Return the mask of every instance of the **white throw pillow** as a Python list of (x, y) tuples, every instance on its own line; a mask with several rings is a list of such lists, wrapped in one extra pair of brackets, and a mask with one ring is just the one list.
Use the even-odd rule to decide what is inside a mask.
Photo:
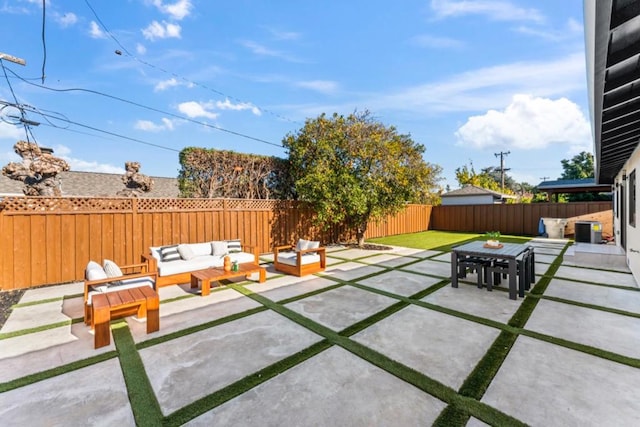
[(105, 279), (108, 277), (101, 265), (94, 261), (90, 261), (87, 266), (85, 271), (85, 275), (86, 279), (90, 281), (97, 280)]
[(179, 253), (181, 258), (185, 260), (189, 260), (195, 257), (196, 256), (190, 245), (186, 244), (180, 244), (177, 249)]
[(296, 251), (299, 251), (304, 250), (309, 248), (310, 241), (303, 239), (299, 239), (296, 246)]
[(220, 257), (224, 256), (228, 254), (228, 245), (226, 241), (213, 241), (211, 242), (212, 250), (212, 254), (215, 256), (220, 256)]
[(106, 273), (107, 277), (118, 277), (123, 276), (123, 273), (117, 264), (111, 260), (105, 259), (104, 262), (104, 272)]

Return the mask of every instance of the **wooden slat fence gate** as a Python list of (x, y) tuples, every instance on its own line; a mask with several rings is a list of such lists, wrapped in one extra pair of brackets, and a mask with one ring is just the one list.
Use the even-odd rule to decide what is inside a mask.
[[(243, 242), (257, 247), (260, 253), (270, 253), (274, 245), (292, 243), (299, 237), (320, 240), (324, 243), (349, 240), (353, 237), (349, 231), (339, 227), (322, 230), (312, 224), (313, 211), (296, 202), (272, 200), (216, 199), (190, 199), (35, 197), (5, 197), (0, 206), (0, 290), (6, 290), (82, 280), (85, 266), (89, 260), (101, 261), (110, 259), (121, 265), (139, 262), (141, 254), (151, 246), (240, 238)], [(432, 206), (408, 205), (403, 212), (380, 221), (370, 223), (366, 238), (428, 230)]]

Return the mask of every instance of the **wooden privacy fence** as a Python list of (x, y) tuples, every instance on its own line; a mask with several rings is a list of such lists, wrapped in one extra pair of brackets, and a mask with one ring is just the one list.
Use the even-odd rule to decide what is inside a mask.
[(539, 219), (544, 217), (557, 218), (564, 218), (570, 220), (564, 233), (570, 236), (574, 234), (574, 221), (589, 220), (602, 222), (603, 228), (603, 236), (613, 236), (613, 220), (612, 201), (600, 202), (547, 203), (525, 204), (481, 205), (435, 206), (432, 211), (430, 229), (445, 231), (460, 231), (482, 233), (489, 231), (499, 231), (503, 234), (534, 236), (538, 235), (538, 229)]
[[(292, 243), (300, 236), (328, 243), (352, 239), (349, 231), (339, 227), (322, 230), (312, 225), (313, 212), (294, 202), (267, 200), (210, 199), (94, 198), (79, 198), (5, 197), (0, 206), (0, 289), (5, 290), (82, 280), (85, 266), (90, 259), (100, 262), (108, 258), (119, 264), (130, 264), (139, 262), (141, 254), (151, 246), (240, 238), (243, 242), (257, 247), (260, 253), (271, 252), (274, 245)], [(368, 226), (367, 238), (428, 230), (432, 206), (408, 205), (405, 211)]]

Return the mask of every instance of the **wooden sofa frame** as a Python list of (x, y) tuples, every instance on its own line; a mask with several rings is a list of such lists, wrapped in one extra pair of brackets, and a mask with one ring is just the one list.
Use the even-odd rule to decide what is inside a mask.
[[(157, 277), (156, 282), (156, 287), (160, 287), (178, 284), (191, 283), (191, 271), (163, 276), (158, 275), (157, 259), (152, 254), (150, 248), (148, 253), (142, 255), (142, 262), (146, 264), (149, 272), (155, 272)], [(251, 245), (242, 245), (242, 252), (253, 253), (255, 264), (259, 264), (259, 255), (257, 251), (257, 248)]]
[[(296, 261), (296, 265), (285, 264), (278, 261), (278, 256), (279, 252), (287, 251), (291, 251), (295, 249), (295, 245), (284, 245), (274, 247), (274, 266), (275, 270), (300, 277), (306, 275), (324, 271), (326, 266), (326, 249), (323, 247), (295, 251), (297, 255)], [(302, 257), (305, 253), (317, 253), (320, 257), (320, 261), (312, 263), (304, 264), (301, 263)]]

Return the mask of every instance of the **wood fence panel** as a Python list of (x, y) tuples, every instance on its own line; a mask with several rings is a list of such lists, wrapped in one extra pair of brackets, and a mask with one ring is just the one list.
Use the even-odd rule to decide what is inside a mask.
[(46, 234), (45, 237), (45, 243), (46, 271), (45, 278), (56, 278), (56, 281), (61, 281), (61, 274), (63, 262), (62, 239), (61, 216), (57, 215), (50, 215), (45, 217), (46, 222), (45, 227)]
[(78, 247), (76, 244), (76, 233), (78, 215), (57, 215), (60, 219), (61, 227), (60, 251), (62, 255), (61, 264), (61, 273), (59, 279), (54, 279), (55, 282), (64, 282), (73, 280), (77, 277), (78, 273), (82, 271), (86, 265), (79, 266), (75, 255)]

